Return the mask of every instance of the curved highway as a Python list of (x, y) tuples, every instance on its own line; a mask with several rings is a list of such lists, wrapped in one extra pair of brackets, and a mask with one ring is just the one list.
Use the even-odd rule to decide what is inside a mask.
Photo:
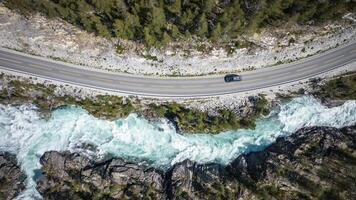
[(74, 67), (70, 64), (54, 61), (47, 59), (28, 55), (10, 50), (0, 49), (0, 69), (31, 75), (47, 79), (91, 88), (117, 92), (129, 95), (136, 95), (156, 97), (193, 97), (210, 96), (235, 93), (275, 86), (315, 76), (337, 68), (343, 66), (356, 60), (356, 41), (347, 45), (304, 59), (292, 63), (241, 73), (243, 81), (230, 83), (225, 83), (222, 76), (191, 77), (171, 78), (167, 78), (129, 75), (118, 73), (112, 73)]

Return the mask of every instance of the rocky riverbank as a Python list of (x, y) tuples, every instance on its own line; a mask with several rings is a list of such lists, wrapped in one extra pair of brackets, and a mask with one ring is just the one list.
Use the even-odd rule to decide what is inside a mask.
[(189, 160), (178, 163), (167, 170), (153, 168), (143, 163), (133, 162), (118, 158), (112, 158), (104, 160), (98, 160), (75, 153), (65, 152), (46, 152), (41, 158), (42, 174), (37, 181), (37, 189), (45, 199), (180, 199), (356, 199), (356, 180), (356, 125), (340, 129), (324, 127), (316, 127), (304, 128), (285, 138), (281, 138), (264, 150), (239, 156), (228, 167), (215, 164), (208, 164), (202, 165)]
[(335, 77), (335, 78), (325, 83), (318, 84), (319, 81), (320, 83), (320, 79), (314, 79), (314, 81), (310, 83), (313, 90), (314, 90), (313, 95), (317, 96), (323, 103), (329, 107), (337, 106), (342, 104), (343, 103), (347, 100), (354, 99), (356, 99), (356, 72), (352, 72), (345, 74), (342, 76)]
[(105, 93), (95, 93), (87, 89), (79, 88), (66, 85), (55, 85), (51, 83), (38, 83), (35, 78), (23, 78), (1, 74), (0, 77), (0, 103), (5, 104), (13, 104), (17, 105), (26, 104), (31, 104), (37, 106), (42, 114), (48, 114), (55, 109), (67, 105), (75, 105), (80, 106), (85, 109), (92, 115), (96, 117), (111, 120), (125, 117), (134, 112), (147, 119), (155, 121), (163, 119), (167, 119), (175, 126), (178, 131), (200, 133), (204, 132), (211, 133), (217, 133), (223, 131), (240, 128), (249, 128), (254, 127), (256, 119), (260, 116), (268, 113), (269, 108), (278, 104), (285, 98), (295, 97), (307, 94), (311, 94), (322, 100), (323, 103), (331, 107), (342, 104), (345, 100), (356, 99), (355, 95), (356, 73), (350, 72), (346, 75), (338, 76), (326, 81), (319, 78), (310, 79), (308, 85), (305, 85), (296, 92), (290, 91), (280, 96), (278, 92), (274, 94), (277, 98), (266, 97), (263, 95), (256, 95), (236, 97), (224, 97), (212, 99), (181, 101), (170, 100), (170, 101), (132, 97), (120, 97)]
[(15, 198), (19, 193), (25, 189), (25, 184), (24, 182), (26, 178), (26, 176), (21, 170), (18, 164), (17, 163), (16, 156), (9, 153), (0, 152), (0, 199), (3, 200), (11, 200)]
[(145, 118), (154, 121), (165, 119), (169, 120), (176, 128), (179, 132), (202, 133), (216, 133), (233, 129), (242, 128), (254, 128), (256, 119), (262, 115), (268, 113), (269, 103), (264, 95), (249, 96), (238, 100), (242, 104), (236, 104), (233, 108), (229, 108), (216, 106), (210, 112), (201, 110), (190, 106), (190, 102), (186, 102), (166, 101), (154, 99), (141, 99), (134, 97), (122, 97), (105, 93), (97, 94), (91, 93), (86, 90), (78, 88), (72, 88), (67, 85), (60, 85), (37, 83), (35, 78), (23, 78), (1, 74), (0, 77), (0, 104), (13, 104), (17, 105), (30, 104), (37, 106), (40, 112), (46, 116), (52, 111), (60, 107), (70, 105), (74, 105), (82, 107), (95, 117), (110, 120), (127, 117), (131, 113), (136, 113)]

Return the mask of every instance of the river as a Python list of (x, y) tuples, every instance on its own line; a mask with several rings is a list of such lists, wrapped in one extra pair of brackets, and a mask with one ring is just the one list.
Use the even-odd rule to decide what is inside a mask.
[[(16, 154), (22, 168), (28, 176), (26, 191), (17, 199), (41, 199), (35, 188), (35, 180), (41, 167), (39, 159), (44, 152), (51, 150), (62, 151), (67, 150), (84, 153), (90, 156), (103, 157), (108, 155), (122, 157), (134, 160), (144, 161), (156, 167), (165, 168), (186, 159), (194, 160), (200, 163), (219, 163), (225, 165), (241, 154), (262, 149), (274, 142), (278, 137), (286, 136), (301, 128), (311, 126), (329, 126), (338, 128), (352, 125), (356, 123), (356, 101), (348, 101), (341, 106), (332, 108), (325, 107), (316, 99), (310, 96), (304, 96), (292, 100), (282, 105), (268, 115), (257, 119), (255, 130), (245, 129), (232, 130), (215, 135), (207, 134), (192, 134), (186, 133), (178, 134), (170, 124), (163, 120), (159, 123), (151, 123), (147, 120), (139, 117), (135, 114), (131, 114), (127, 118), (110, 121), (98, 119), (90, 115), (84, 109), (74, 106), (69, 106), (55, 110), (49, 119), (41, 118), (36, 108), (31, 105), (14, 106), (8, 105), (0, 105), (0, 151), (6, 151)], [(82, 148), (89, 145), (94, 148)]]

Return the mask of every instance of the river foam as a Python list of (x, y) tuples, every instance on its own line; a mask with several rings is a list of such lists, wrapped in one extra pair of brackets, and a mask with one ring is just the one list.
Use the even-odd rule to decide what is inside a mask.
[[(75, 152), (79, 151), (89, 155), (102, 156), (110, 155), (138, 160), (143, 160), (157, 167), (167, 167), (186, 159), (194, 160), (200, 163), (214, 163), (227, 164), (240, 154), (263, 149), (279, 137), (288, 135), (303, 127), (312, 126), (329, 126), (338, 128), (352, 125), (356, 123), (356, 101), (348, 101), (341, 106), (332, 108), (325, 107), (317, 100), (311, 97), (300, 97), (280, 106), (280, 110), (272, 112), (269, 116), (260, 118), (254, 130), (245, 129), (233, 130), (216, 135), (202, 134), (177, 134), (172, 126), (166, 122), (152, 124), (134, 114), (130, 114), (127, 118), (114, 121), (108, 121), (95, 118), (79, 107), (71, 106), (55, 110), (49, 119), (42, 119), (33, 107), (27, 105), (19, 106), (0, 105), (0, 151), (8, 151), (16, 154), (22, 168), (28, 176), (27, 189), (18, 199), (41, 199), (35, 188), (36, 173), (41, 167), (39, 160), (40, 156), (45, 152), (51, 150), (61, 151), (68, 150)], [(96, 147), (95, 151), (82, 149), (83, 144), (91, 144)]]

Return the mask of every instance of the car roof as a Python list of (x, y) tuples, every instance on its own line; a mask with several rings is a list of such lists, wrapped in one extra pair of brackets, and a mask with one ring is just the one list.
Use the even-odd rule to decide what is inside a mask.
[(240, 75), (234, 74), (228, 74), (225, 76), (238, 76)]

